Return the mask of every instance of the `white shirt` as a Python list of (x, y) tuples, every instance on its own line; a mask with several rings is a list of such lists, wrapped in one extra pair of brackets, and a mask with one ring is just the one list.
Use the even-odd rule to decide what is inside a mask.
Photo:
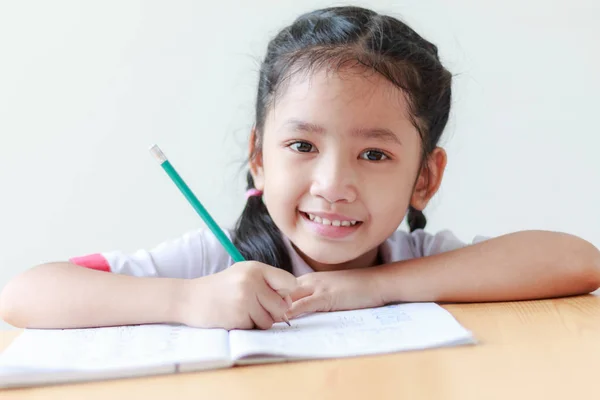
[[(143, 277), (195, 278), (213, 274), (221, 271), (233, 264), (233, 260), (209, 229), (203, 228), (185, 234), (177, 239), (164, 242), (150, 250), (141, 249), (130, 254), (118, 251), (99, 253), (70, 259), (75, 264), (90, 268), (122, 274)], [(431, 234), (419, 229), (409, 233), (400, 230), (393, 233), (379, 248), (383, 263), (388, 263), (433, 255), (461, 248), (468, 245), (460, 240), (450, 231), (446, 230)], [(297, 277), (314, 271), (299, 255), (286, 238), (285, 243), (292, 263), (292, 272)], [(471, 243), (475, 243), (488, 239), (477, 235)], [(224, 232), (231, 238), (232, 231)]]

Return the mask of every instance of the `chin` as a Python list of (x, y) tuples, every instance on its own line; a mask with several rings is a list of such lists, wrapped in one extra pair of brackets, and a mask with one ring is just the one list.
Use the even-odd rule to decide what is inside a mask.
[(334, 265), (341, 265), (345, 263), (347, 263), (353, 260), (353, 258), (343, 257), (334, 257), (330, 255), (317, 255), (313, 257), (311, 255), (307, 255), (310, 259), (317, 263), (321, 264)]
[(307, 246), (299, 249), (304, 256), (317, 263), (322, 264), (334, 265), (343, 264), (352, 261), (360, 256), (362, 254), (355, 254), (356, 247), (353, 248), (354, 251), (350, 252), (342, 248), (334, 248), (337, 246), (319, 245), (317, 246), (313, 245), (311, 246)]

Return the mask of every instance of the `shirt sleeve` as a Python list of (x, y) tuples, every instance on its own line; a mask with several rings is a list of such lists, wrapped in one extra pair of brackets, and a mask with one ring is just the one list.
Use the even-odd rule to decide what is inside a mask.
[[(74, 264), (96, 270), (141, 277), (197, 278), (219, 272), (231, 265), (233, 261), (215, 236), (207, 229), (201, 229), (196, 231), (189, 232), (178, 238), (164, 242), (150, 250), (141, 249), (129, 254), (119, 251), (90, 254), (82, 257), (73, 257), (69, 261)], [(230, 232), (225, 232), (230, 238)]]
[(489, 237), (478, 235), (473, 238), (471, 242), (466, 242), (462, 241), (452, 232), (448, 230), (444, 230), (434, 234), (428, 233), (423, 230), (419, 229), (410, 233), (411, 245), (415, 257), (424, 257), (442, 253), (458, 249), (469, 245), (478, 243), (489, 239)]

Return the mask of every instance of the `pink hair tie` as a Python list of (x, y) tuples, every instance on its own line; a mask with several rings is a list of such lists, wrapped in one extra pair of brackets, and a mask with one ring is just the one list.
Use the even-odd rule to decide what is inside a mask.
[(247, 199), (254, 196), (262, 196), (263, 192), (261, 190), (254, 188), (252, 188), (246, 191), (246, 199)]

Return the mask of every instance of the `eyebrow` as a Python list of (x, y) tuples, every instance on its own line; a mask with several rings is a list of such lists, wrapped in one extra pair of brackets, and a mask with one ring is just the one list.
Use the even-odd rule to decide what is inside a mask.
[[(353, 137), (361, 137), (371, 139), (375, 139), (388, 142), (392, 142), (401, 145), (402, 143), (397, 135), (387, 128), (358, 128), (351, 131)], [(290, 126), (294, 131), (312, 133), (322, 134), (326, 133), (326, 129), (319, 125), (295, 119), (289, 119), (283, 126)]]

